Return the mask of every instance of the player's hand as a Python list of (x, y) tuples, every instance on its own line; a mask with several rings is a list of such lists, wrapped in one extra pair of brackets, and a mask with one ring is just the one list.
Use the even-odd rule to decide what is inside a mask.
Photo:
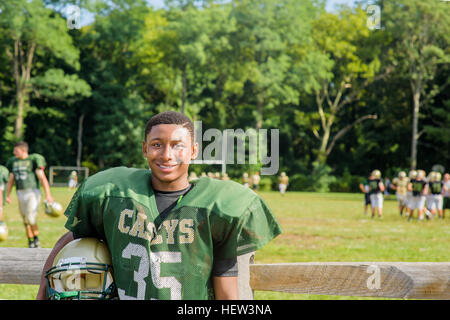
[(10, 204), (11, 203), (12, 203), (11, 197), (9, 196), (6, 197), (6, 202)]
[(49, 196), (46, 196), (46, 201), (49, 203), (53, 203), (54, 201), (51, 195), (47, 195)]

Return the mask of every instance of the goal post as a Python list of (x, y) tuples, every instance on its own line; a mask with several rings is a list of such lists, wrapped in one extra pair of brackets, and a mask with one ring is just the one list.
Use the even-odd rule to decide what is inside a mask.
[(72, 172), (75, 171), (77, 175), (77, 185), (81, 184), (84, 180), (88, 178), (89, 174), (89, 168), (85, 167), (69, 166), (49, 166), (49, 182), (50, 186), (62, 187), (63, 186), (68, 187)]

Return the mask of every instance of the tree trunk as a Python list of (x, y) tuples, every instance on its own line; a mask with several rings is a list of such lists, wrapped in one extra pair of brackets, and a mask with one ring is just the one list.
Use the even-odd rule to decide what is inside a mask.
[(77, 145), (77, 149), (76, 166), (80, 167), (81, 165), (82, 147), (82, 137), (83, 129), (84, 113), (79, 117), (78, 128)]
[(418, 119), (419, 115), (420, 99), (420, 93), (418, 89), (415, 89), (413, 95), (413, 110), (412, 131), (411, 156), (411, 170), (415, 170), (417, 166), (417, 154), (418, 132)]
[(19, 87), (18, 87), (16, 91), (17, 107), (17, 114), (15, 122), (15, 137), (19, 140), (22, 138), (23, 130), (24, 106), (25, 104), (25, 94), (23, 90)]
[(257, 130), (262, 128), (263, 118), (263, 109), (264, 99), (259, 95), (258, 94), (257, 103), (257, 107), (258, 117), (256, 125)]
[(184, 114), (185, 112), (186, 97), (187, 89), (187, 76), (186, 63), (183, 68), (182, 77), (182, 98), (181, 113)]
[(6, 51), (7, 55), (13, 60), (13, 72), (16, 85), (17, 114), (15, 122), (15, 136), (19, 141), (23, 135), (23, 125), (24, 121), (26, 104), (28, 100), (28, 88), (30, 80), (32, 64), (36, 46), (36, 42), (30, 42), (25, 63), (24, 59), (24, 55), (22, 43), (17, 37), (14, 42), (14, 55), (12, 55), (8, 48)]

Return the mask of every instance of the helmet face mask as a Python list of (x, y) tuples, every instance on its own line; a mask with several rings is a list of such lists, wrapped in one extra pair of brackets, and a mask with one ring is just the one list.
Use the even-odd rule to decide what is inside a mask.
[(45, 200), (44, 199), (45, 213), (48, 215), (52, 217), (58, 217), (62, 215), (63, 211), (62, 205), (56, 202), (54, 202), (50, 203)]
[[(46, 271), (47, 293), (47, 299), (55, 300), (68, 299), (74, 300), (91, 299), (99, 299), (101, 300), (112, 299), (116, 297), (116, 289), (113, 281), (112, 270), (110, 263), (109, 251), (105, 244), (96, 239), (90, 238), (84, 238), (72, 241), (62, 249), (55, 258), (53, 266)], [(87, 251), (84, 256), (81, 251)], [(72, 245), (75, 241), (76, 245)], [(102, 262), (101, 260), (107, 260)]]

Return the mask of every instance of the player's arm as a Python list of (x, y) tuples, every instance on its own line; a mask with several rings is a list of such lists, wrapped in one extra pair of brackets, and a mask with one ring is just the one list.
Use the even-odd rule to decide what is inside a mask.
[(359, 185), (360, 190), (364, 193), (366, 192), (364, 188), (364, 186), (361, 182)]
[(408, 191), (412, 191), (412, 183), (408, 183), (407, 188)]
[(384, 192), (385, 188), (385, 187), (382, 181), (380, 181), (379, 184), (379, 188), (381, 192)]
[(429, 184), (427, 182), (424, 186), (422, 195), (427, 195), (428, 193), (429, 188)]
[(52, 267), (54, 259), (61, 249), (68, 243), (73, 240), (74, 240), (73, 234), (72, 232), (68, 232), (62, 236), (56, 243), (54, 247), (50, 253), (44, 265), (42, 274), (41, 275), (41, 280), (39, 289), (36, 298), (36, 300), (45, 300), (46, 298), (46, 288), (47, 286), (46, 281), (45, 274), (48, 269)]
[(215, 296), (215, 300), (238, 300), (238, 277), (230, 277), (226, 276), (222, 277), (217, 276), (213, 276), (213, 284)]
[(46, 177), (43, 166), (36, 169), (35, 173), (43, 187), (45, 192), (46, 200), (51, 203), (53, 202), (53, 199), (50, 192), (50, 188), (49, 183)]
[(238, 262), (237, 258), (223, 259), (219, 259), (215, 258), (214, 261), (212, 273), (213, 286), (216, 300), (238, 300)]
[(12, 201), (10, 197), (10, 194), (12, 190), (12, 187), (15, 181), (13, 172), (12, 174), (11, 172), (9, 175), (8, 183), (7, 181), (6, 201), (7, 203), (11, 203)]
[(392, 188), (390, 189), (397, 190), (397, 186), (396, 183), (398, 183), (398, 180), (396, 180), (392, 182), (390, 186)]

